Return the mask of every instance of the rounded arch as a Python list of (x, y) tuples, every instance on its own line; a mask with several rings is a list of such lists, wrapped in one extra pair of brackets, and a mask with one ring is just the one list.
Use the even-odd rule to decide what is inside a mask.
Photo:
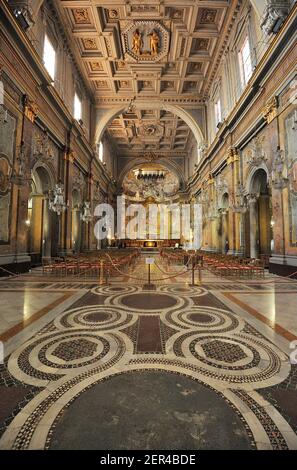
[(72, 204), (73, 208), (77, 208), (81, 205), (82, 201), (82, 195), (80, 189), (76, 187), (74, 187), (72, 191)]
[(32, 187), (33, 192), (40, 194), (45, 194), (49, 192), (53, 188), (55, 183), (55, 179), (54, 174), (52, 170), (48, 165), (43, 162), (39, 162), (34, 165), (32, 172), (32, 178), (33, 182)]
[(220, 209), (227, 210), (229, 207), (229, 194), (227, 189), (221, 193), (221, 194), (218, 200), (218, 206)]
[[(192, 132), (198, 144), (204, 140), (204, 136), (200, 127), (197, 122), (191, 114), (180, 106), (163, 103), (135, 103), (135, 107), (139, 109), (158, 109), (167, 111), (179, 117), (188, 125)], [(95, 134), (95, 147), (102, 139), (106, 128), (118, 115), (122, 113), (127, 109), (127, 105), (121, 106), (116, 107), (109, 110), (99, 117), (97, 116), (98, 123), (97, 124)]]
[(245, 189), (247, 194), (252, 194), (256, 193), (256, 194), (260, 192), (260, 190), (257, 191), (257, 175), (259, 175), (259, 170), (261, 175), (261, 173), (265, 172), (266, 173), (267, 185), (269, 184), (269, 171), (265, 163), (262, 163), (261, 165), (252, 168), (246, 180)]
[[(185, 180), (183, 175), (179, 167), (173, 162), (166, 159), (164, 159), (160, 158), (156, 163), (157, 163), (163, 166), (174, 173), (177, 177), (180, 183), (180, 187), (182, 190), (185, 186)], [(121, 172), (118, 178), (118, 182), (119, 186), (122, 186), (124, 178), (129, 171), (136, 167), (146, 163), (150, 163), (149, 161), (143, 158), (139, 157), (139, 158), (134, 159), (127, 163)]]

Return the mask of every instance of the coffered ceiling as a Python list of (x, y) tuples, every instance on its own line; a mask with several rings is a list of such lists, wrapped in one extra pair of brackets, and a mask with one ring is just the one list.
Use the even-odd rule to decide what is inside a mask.
[(108, 137), (115, 143), (117, 153), (122, 155), (137, 154), (145, 152), (156, 151), (167, 156), (184, 155), (188, 150), (189, 145), (193, 142), (193, 136), (188, 126), (179, 118), (170, 112), (149, 109), (143, 110), (136, 109), (120, 115), (112, 121), (107, 130)]
[[(131, 99), (146, 103), (154, 101), (176, 104), (185, 107), (202, 107), (207, 99), (209, 90), (229, 35), (231, 27), (239, 8), (240, 2), (230, 0), (115, 0), (111, 1), (87, 0), (55, 0), (55, 5), (71, 40), (76, 61), (81, 65), (81, 70), (93, 93), (97, 106), (112, 106), (123, 103), (129, 103)], [(162, 116), (159, 111), (145, 112), (140, 110), (134, 115), (121, 115), (111, 123), (108, 129), (109, 136), (115, 140), (117, 148), (126, 151), (151, 144), (166, 151), (185, 150), (189, 131), (180, 120), (172, 115)], [(154, 54), (150, 41), (153, 31), (157, 36), (157, 44)], [(135, 32), (141, 34), (140, 49), (134, 44)], [(150, 129), (145, 127), (150, 124), (155, 127)]]

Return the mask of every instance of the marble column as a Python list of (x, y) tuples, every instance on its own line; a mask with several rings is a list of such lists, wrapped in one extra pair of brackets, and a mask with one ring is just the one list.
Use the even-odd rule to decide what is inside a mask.
[(249, 201), (250, 223), (250, 257), (253, 258), (257, 258), (259, 254), (259, 228), (258, 205), (258, 201), (256, 196), (250, 196)]

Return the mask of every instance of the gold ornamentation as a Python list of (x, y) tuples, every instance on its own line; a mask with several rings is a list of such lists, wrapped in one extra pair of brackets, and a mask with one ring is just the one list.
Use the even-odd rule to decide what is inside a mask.
[(275, 96), (271, 98), (264, 107), (262, 111), (263, 118), (267, 121), (267, 124), (269, 124), (277, 115), (278, 101), (276, 96)]
[(97, 45), (95, 39), (93, 38), (84, 38), (82, 39), (84, 47), (87, 50), (95, 50), (97, 49)]
[(138, 29), (137, 28), (133, 34), (132, 47), (132, 51), (137, 55), (141, 55), (143, 44), (142, 37)]
[(108, 9), (108, 15), (110, 19), (117, 19), (118, 17), (118, 11), (114, 9), (110, 9), (109, 11)]
[(103, 71), (103, 64), (102, 66), (101, 62), (91, 62), (90, 65), (92, 71)]
[(75, 23), (80, 24), (91, 24), (88, 12), (88, 10), (84, 8), (80, 8), (78, 9), (74, 9), (73, 12)]
[(160, 41), (159, 36), (156, 31), (154, 31), (149, 35), (150, 37), (150, 46), (151, 54), (153, 55), (157, 55), (159, 51), (159, 43)]
[(229, 165), (239, 160), (239, 156), (238, 151), (235, 147), (230, 147), (227, 151), (227, 156), (226, 161), (227, 165)]
[(36, 117), (38, 112), (38, 106), (33, 101), (27, 100), (25, 106), (24, 115), (28, 118), (30, 122), (34, 123)]
[(66, 152), (65, 155), (64, 159), (70, 162), (71, 163), (73, 163), (75, 160), (75, 155), (74, 151), (70, 150), (67, 154)]

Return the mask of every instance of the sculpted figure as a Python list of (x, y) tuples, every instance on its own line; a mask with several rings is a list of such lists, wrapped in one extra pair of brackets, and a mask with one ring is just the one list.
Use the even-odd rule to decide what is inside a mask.
[(133, 52), (138, 55), (141, 55), (141, 50), (143, 46), (143, 43), (141, 35), (138, 29), (133, 33), (133, 37), (132, 48)]
[(159, 36), (156, 31), (153, 31), (150, 35), (150, 45), (151, 55), (157, 55), (159, 51), (158, 52), (159, 44)]

